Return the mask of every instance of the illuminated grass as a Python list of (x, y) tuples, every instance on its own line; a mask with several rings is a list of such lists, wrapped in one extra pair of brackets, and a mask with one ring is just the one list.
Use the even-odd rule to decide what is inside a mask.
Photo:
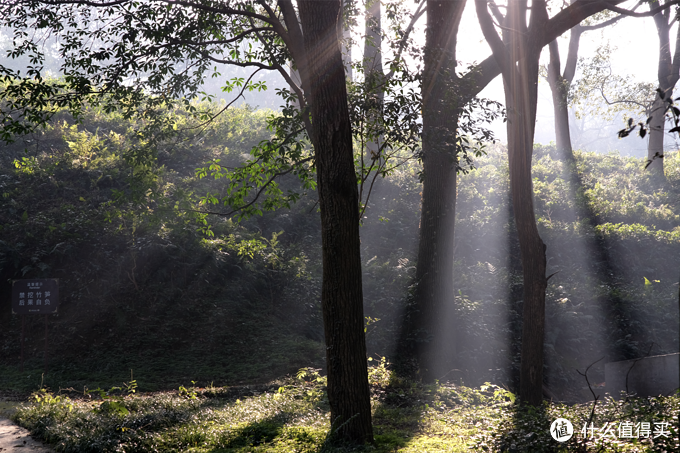
[(571, 451), (579, 447), (587, 451), (596, 451), (604, 444), (606, 451), (638, 452), (677, 451), (680, 397), (630, 399), (621, 401), (607, 400), (597, 405), (593, 422), (599, 428), (607, 422), (665, 421), (669, 423), (668, 436), (642, 441), (585, 439), (578, 433), (567, 443), (559, 444), (550, 437), (549, 428), (552, 419), (563, 417), (572, 420), (577, 432), (589, 418), (592, 405), (547, 404), (542, 410), (520, 410), (514, 403), (514, 395), (500, 387), (488, 385), (475, 389), (450, 385), (424, 385), (399, 379), (380, 366), (371, 368), (375, 445), (360, 447), (329, 442), (330, 427), (325, 389), (325, 378), (308, 369), (297, 375), (261, 388), (208, 388), (180, 387), (179, 391), (141, 395), (97, 392), (86, 397), (55, 396), (45, 391), (34, 394), (31, 404), (23, 406), (12, 418), (49, 443), (59, 452), (260, 452), (344, 452), (357, 451), (414, 453), (421, 452), (512, 451)]

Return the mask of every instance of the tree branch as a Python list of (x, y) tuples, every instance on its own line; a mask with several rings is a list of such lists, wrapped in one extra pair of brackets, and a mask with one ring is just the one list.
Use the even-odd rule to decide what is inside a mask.
[[(421, 9), (425, 4), (426, 0), (421, 0), (415, 12), (402, 37), (397, 45), (397, 52), (394, 59), (395, 62), (398, 62), (408, 41), (409, 36), (418, 20), (427, 10), (427, 7)], [(395, 69), (391, 69), (389, 73), (385, 75), (385, 80), (390, 80), (393, 76), (395, 72)]]
[(261, 31), (272, 31), (275, 29), (272, 27), (255, 27), (238, 34), (231, 38), (223, 40), (201, 41), (193, 41), (174, 39), (171, 38), (171, 43), (183, 45), (204, 46), (210, 45), (229, 44), (244, 38), (248, 35), (252, 33), (258, 33)]
[(218, 112), (210, 117), (211, 118), (198, 125), (190, 127), (182, 128), (181, 131), (196, 129), (200, 128), (207, 125), (224, 112), (240, 98), (243, 97), (243, 93), (248, 86), (248, 84), (256, 74), (263, 69), (259, 67), (256, 71), (251, 74), (244, 84), (238, 95), (234, 99)]
[[(314, 159), (314, 157), (310, 157), (294, 163), (291, 168), (285, 171), (279, 172), (274, 173), (268, 181), (260, 188), (255, 197), (252, 201), (248, 203), (229, 212), (225, 213), (213, 211), (195, 210), (190, 210), (188, 211), (221, 216), (226, 217), (230, 216), (251, 206), (257, 201), (265, 189), (273, 182), (276, 177), (283, 176), (287, 174), (296, 169), (296, 165), (299, 165), (310, 161)], [(301, 133), (301, 130), (297, 131)]]
[(567, 57), (562, 78), (570, 84), (573, 80), (575, 73), (578, 60), (578, 51), (580, 43), (580, 39), (584, 28), (577, 24), (571, 31)]
[[(537, 37), (541, 46), (546, 45), (590, 16), (622, 2), (625, 0), (602, 0), (598, 1), (586, 0), (576, 0), (575, 2), (555, 15), (544, 26), (542, 36)], [(490, 55), (462, 78), (462, 82), (472, 87), (467, 94), (469, 98), (462, 100), (468, 102), (500, 74), (501, 68), (494, 55)], [(476, 0), (476, 7), (486, 10), (486, 0)], [(680, 0), (673, 0), (673, 3), (680, 2)], [(494, 24), (489, 19), (490, 25)]]
[[(287, 47), (293, 59), (293, 63), (297, 66), (300, 75), (303, 92), (309, 96), (311, 95), (309, 79), (309, 74), (307, 56), (303, 38), (302, 30), (291, 0), (278, 0), (279, 9), (281, 10), (290, 38)], [(311, 99), (307, 99), (307, 103), (311, 104)]]
[(218, 63), (232, 65), (242, 67), (256, 67), (262, 69), (272, 70), (276, 70), (276, 67), (272, 65), (266, 65), (266, 64), (253, 61), (247, 62), (243, 62), (227, 59), (222, 59), (215, 57), (211, 56), (208, 52), (204, 51), (200, 51), (202, 57), (211, 61)]
[(197, 3), (185, 0), (160, 0), (164, 3), (182, 6), (208, 12), (229, 15), (238, 15), (260, 20), (273, 26), (276, 26), (276, 17), (272, 18), (245, 10), (237, 9), (226, 7), (216, 7), (201, 3)]
[(633, 10), (628, 10), (614, 5), (610, 5), (605, 8), (611, 11), (616, 12), (622, 15), (633, 17), (650, 17), (655, 15), (668, 9), (673, 5), (680, 4), (680, 0), (669, 0), (668, 2), (658, 7), (645, 12), (638, 13)]
[(74, 4), (79, 5), (83, 5), (97, 7), (115, 6), (130, 2), (130, 0), (116, 0), (104, 2), (98, 2), (86, 0), (43, 0), (39, 3), (50, 5), (70, 5)]
[(497, 32), (494, 25), (493, 20), (488, 10), (487, 4), (487, 0), (475, 0), (476, 11), (483, 34), (492, 51), (492, 56), (497, 62), (499, 69), (504, 67), (508, 68), (511, 63), (509, 60), (510, 53), (506, 51), (506, 47)]

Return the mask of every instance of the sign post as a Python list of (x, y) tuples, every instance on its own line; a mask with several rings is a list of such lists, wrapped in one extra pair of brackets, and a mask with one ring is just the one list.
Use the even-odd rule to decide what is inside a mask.
[(59, 292), (58, 279), (24, 279), (20, 280), (14, 280), (12, 284), (12, 313), (22, 315), (21, 350), (21, 369), (23, 372), (24, 352), (24, 316), (27, 314), (43, 314), (45, 317), (45, 336), (44, 359), (44, 371), (46, 374), (48, 360), (47, 356), (48, 346), (48, 314), (56, 313), (58, 308), (59, 300)]

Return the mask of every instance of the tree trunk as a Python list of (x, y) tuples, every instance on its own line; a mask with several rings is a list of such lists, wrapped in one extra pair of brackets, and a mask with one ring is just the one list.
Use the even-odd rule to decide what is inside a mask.
[(504, 35), (509, 46), (509, 53), (496, 32), (484, 0), (476, 0), (477, 12), (482, 30), (501, 69), (504, 84), (507, 116), (508, 149), (510, 173), (510, 184), (513, 209), (520, 247), (523, 276), (523, 295), (520, 385), (519, 397), (523, 403), (539, 407), (542, 401), (543, 369), (543, 348), (545, 324), (546, 247), (539, 235), (534, 214), (531, 170), (537, 101), (538, 70), (543, 28), (548, 19), (545, 1), (533, 0), (531, 8), (531, 28), (527, 27), (527, 14), (526, 2), (509, 2)]
[[(456, 185), (455, 169), (450, 168), (454, 157), (445, 153), (451, 153), (456, 141), (455, 128), (458, 122), (456, 107), (445, 111), (437, 104), (436, 99), (445, 99), (438, 84), (445, 84), (440, 75), (450, 68), (455, 68), (455, 48), (458, 25), (466, 0), (442, 2), (427, 0), (428, 27), (426, 37), (426, 53), (423, 92), (423, 170), (424, 174), (419, 245), (416, 276), (417, 285), (413, 309), (403, 331), (402, 344), (414, 346), (408, 349), (404, 348), (400, 352), (410, 358), (413, 353), (423, 369), (428, 370), (430, 365), (443, 366), (444, 362), (428, 356), (426, 351), (437, 351), (437, 337), (433, 327), (435, 320), (440, 320), (446, 304), (452, 304), (454, 299), (452, 283), (453, 219), (455, 212), (455, 197)], [(548, 25), (546, 16), (541, 24), (547, 26), (532, 44), (542, 47), (589, 16), (603, 10), (606, 4), (595, 2), (578, 1), (575, 5), (560, 13)], [(495, 56), (484, 60), (460, 79), (454, 78), (459, 89), (449, 90), (449, 94), (458, 97), (458, 106), (462, 107), (479, 93), (501, 70)], [(437, 139), (439, 129), (444, 122), (451, 135)], [(428, 58), (427, 55), (445, 53), (434, 49), (442, 49), (454, 58)], [(440, 370), (426, 371), (426, 380), (441, 377)], [(455, 330), (455, 326), (448, 326), (449, 332)], [(441, 156), (440, 149), (448, 149)]]
[[(649, 123), (649, 135), (648, 148), (647, 171), (651, 173), (654, 177), (664, 177), (664, 167), (663, 163), (664, 149), (665, 117), (665, 109), (667, 104), (657, 93), (650, 112), (651, 120)], [(667, 96), (672, 96), (672, 89), (668, 89)]]
[(544, 327), (545, 322), (546, 258), (546, 247), (538, 233), (533, 206), (533, 190), (531, 172), (537, 94), (536, 89), (538, 78), (538, 53), (523, 60), (517, 69), (504, 76), (508, 117), (508, 147), (512, 201), (521, 252), (523, 277), (523, 314), (520, 380), (520, 399), (524, 402), (535, 406), (540, 404), (542, 400)]
[[(351, 33), (351, 29), (346, 24), (344, 20), (342, 20), (339, 25), (339, 37), (342, 43), (341, 49), (345, 74), (346, 77), (350, 82), (353, 81), (352, 58)], [(349, 0), (342, 0), (342, 13), (344, 19), (350, 12), (348, 9), (353, 6)]]
[(414, 350), (423, 379), (429, 381), (442, 378), (451, 368), (451, 356), (455, 351), (452, 335), (456, 330), (447, 314), (454, 302), (453, 280), (453, 247), (455, 212), (457, 159), (456, 148), (458, 112), (455, 69), (456, 65), (455, 52), (456, 39), (465, 1), (449, 1), (427, 0), (427, 27), (424, 64), (423, 93), (423, 185), (420, 230), (416, 275), (417, 286), (415, 299), (416, 303), (410, 335), (414, 342)]
[[(664, 153), (665, 115), (667, 103), (664, 101), (672, 96), (674, 87), (678, 80), (680, 65), (680, 50), (678, 46), (680, 42), (680, 29), (676, 38), (675, 56), (671, 55), (669, 34), (670, 28), (671, 11), (666, 10), (653, 16), (659, 40), (658, 80), (660, 89), (664, 95), (663, 100), (657, 92), (651, 111), (649, 113), (652, 118), (649, 124), (648, 160), (647, 171), (651, 172), (653, 176), (661, 180), (665, 180), (663, 159)], [(658, 2), (651, 2), (650, 8), (658, 6)]]
[(571, 81), (566, 79), (560, 74), (561, 68), (559, 49), (556, 39), (549, 44), (550, 60), (548, 68), (548, 80), (552, 95), (553, 103), (556, 140), (556, 146), (558, 154), (565, 163), (574, 164), (574, 159), (569, 126), (568, 98), (568, 94)]
[(366, 0), (366, 7), (365, 35), (364, 52), (364, 69), (366, 79), (369, 79), (375, 74), (383, 75), (381, 45), (382, 41), (381, 20), (381, 7), (380, 0)]
[(344, 69), (337, 31), (341, 1), (302, 0), (298, 3), (309, 67), (311, 112), (322, 231), (323, 265), (322, 304), (328, 376), (327, 390), (333, 428), (340, 437), (359, 443), (372, 442), (371, 408), (367, 374), (367, 364), (364, 327), (359, 228), (358, 193), (354, 168), (351, 129), (348, 109)]
[[(367, 85), (367, 93), (374, 98), (375, 112), (368, 118), (369, 123), (381, 120), (382, 116), (382, 109), (384, 102), (384, 90), (385, 76), (383, 72), (383, 65), (381, 47), (382, 41), (381, 18), (381, 7), (380, 0), (366, 0), (364, 57), (363, 61), (365, 81)], [(384, 142), (381, 136), (369, 138), (366, 144), (368, 161), (374, 156), (378, 156), (382, 159), (380, 146)]]

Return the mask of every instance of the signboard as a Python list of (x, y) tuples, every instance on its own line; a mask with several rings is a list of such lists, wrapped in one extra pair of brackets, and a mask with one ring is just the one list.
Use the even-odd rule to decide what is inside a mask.
[(59, 300), (58, 279), (24, 279), (22, 280), (14, 280), (12, 286), (12, 314), (51, 314), (57, 311)]

